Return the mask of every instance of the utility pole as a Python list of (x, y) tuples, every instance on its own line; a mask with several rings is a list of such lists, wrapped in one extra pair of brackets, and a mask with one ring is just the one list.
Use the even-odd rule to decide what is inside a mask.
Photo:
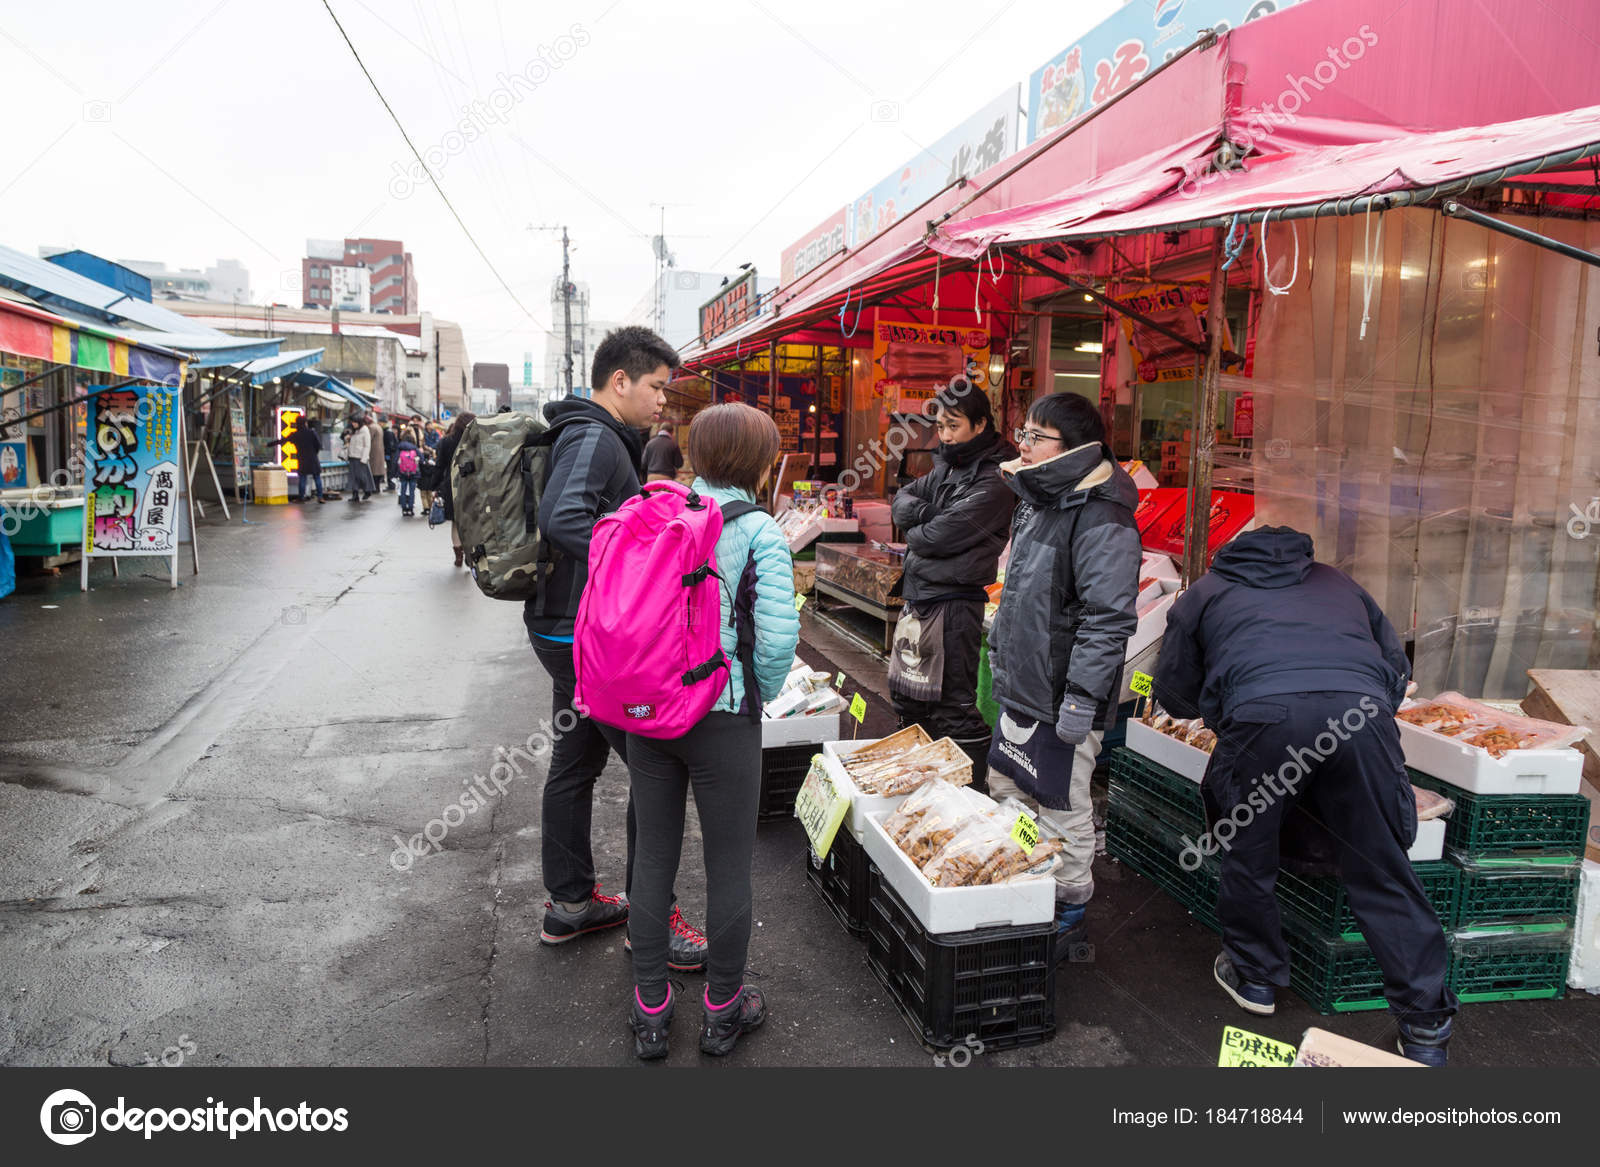
[(571, 302), (573, 287), (570, 281), (569, 242), (567, 227), (562, 226), (563, 260), (562, 281), (564, 328), (565, 339), (564, 370), (566, 392), (570, 395), (573, 391), (572, 328), (571, 317)]

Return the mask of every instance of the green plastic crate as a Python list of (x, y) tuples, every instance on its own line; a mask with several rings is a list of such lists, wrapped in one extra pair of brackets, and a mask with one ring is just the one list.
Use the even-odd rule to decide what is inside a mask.
[(1533, 919), (1574, 921), (1581, 868), (1581, 859), (1526, 860), (1468, 855), (1452, 848), (1448, 853), (1450, 863), (1459, 868), (1461, 887), (1457, 921), (1462, 928)]
[(1457, 805), (1446, 821), (1446, 846), (1474, 855), (1509, 855), (1540, 853), (1553, 856), (1582, 856), (1591, 805), (1583, 795), (1486, 795), (1474, 793), (1413, 769), (1407, 769), (1412, 783), (1451, 798)]
[(1205, 813), (1200, 784), (1124, 747), (1112, 752), (1109, 775), (1162, 809), (1162, 818), (1204, 832)]
[(1337, 1013), (1385, 1009), (1389, 1005), (1383, 994), (1384, 978), (1375, 958), (1365, 941), (1317, 933), (1290, 912), (1283, 915), (1283, 933), (1290, 952), (1290, 987), (1316, 1011), (1325, 1015)]
[(1184, 872), (1178, 864), (1175, 853), (1161, 842), (1124, 808), (1113, 807), (1107, 811), (1106, 840), (1107, 853), (1154, 883), (1173, 898), (1201, 923), (1214, 931), (1218, 930), (1216, 911), (1218, 871), (1215, 859), (1206, 860), (1195, 873)]
[[(1280, 873), (1277, 885), (1278, 898), (1283, 908), (1294, 913), (1318, 931), (1330, 935), (1338, 935), (1346, 939), (1362, 939), (1362, 934), (1349, 903), (1346, 888), (1338, 878), (1329, 876), (1307, 877), (1285, 871)], [(1457, 866), (1446, 860), (1412, 864), (1443, 928), (1448, 930), (1456, 925), (1461, 874)]]
[(1457, 932), (1451, 939), (1450, 984), (1462, 1002), (1472, 1003), (1527, 999), (1549, 999), (1564, 996), (1572, 943), (1572, 930), (1566, 921), (1546, 921), (1493, 929), (1468, 929)]

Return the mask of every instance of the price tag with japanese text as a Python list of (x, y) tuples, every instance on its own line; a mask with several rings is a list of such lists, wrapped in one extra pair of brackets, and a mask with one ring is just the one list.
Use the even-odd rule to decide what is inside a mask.
[(822, 756), (816, 754), (796, 799), (795, 815), (801, 822), (811, 843), (811, 849), (818, 859), (825, 858), (850, 806), (849, 795), (841, 794), (829, 778)]
[(850, 716), (863, 725), (867, 706), (865, 700), (858, 692), (853, 697), (849, 707)]
[(1224, 1029), (1218, 1065), (1223, 1068), (1242, 1068), (1287, 1067), (1293, 1064), (1296, 1054), (1296, 1047), (1229, 1026)]
[(1036, 823), (1028, 815), (1019, 813), (1016, 822), (1011, 831), (1010, 836), (1018, 845), (1026, 855), (1031, 856), (1040, 841), (1040, 834)]
[(796, 593), (794, 599), (795, 608), (797, 612), (803, 609), (807, 598), (803, 593)]
[(1152, 696), (1152, 689), (1153, 679), (1151, 675), (1136, 671), (1132, 675), (1129, 684), (1130, 691), (1141, 696), (1148, 697)]

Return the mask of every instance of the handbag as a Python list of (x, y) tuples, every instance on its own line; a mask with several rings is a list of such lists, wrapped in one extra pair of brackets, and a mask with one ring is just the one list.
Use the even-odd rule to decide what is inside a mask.
[(433, 499), (428, 516), (428, 524), (430, 529), (446, 522), (442, 497), (437, 496)]
[(921, 607), (906, 603), (896, 624), (887, 677), (890, 691), (912, 700), (935, 702), (941, 699), (944, 673), (944, 629), (945, 607), (942, 603)]

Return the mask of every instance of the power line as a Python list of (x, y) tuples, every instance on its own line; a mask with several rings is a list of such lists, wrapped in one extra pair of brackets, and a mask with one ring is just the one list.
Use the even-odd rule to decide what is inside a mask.
[(374, 92), (400, 132), (406, 144), (469, 242), (510, 298), (529, 319), (544, 332), (549, 330), (520, 300), (475, 238), (422, 158), (403, 125), (363, 61), (328, 0), (322, 0), (323, 4)]

